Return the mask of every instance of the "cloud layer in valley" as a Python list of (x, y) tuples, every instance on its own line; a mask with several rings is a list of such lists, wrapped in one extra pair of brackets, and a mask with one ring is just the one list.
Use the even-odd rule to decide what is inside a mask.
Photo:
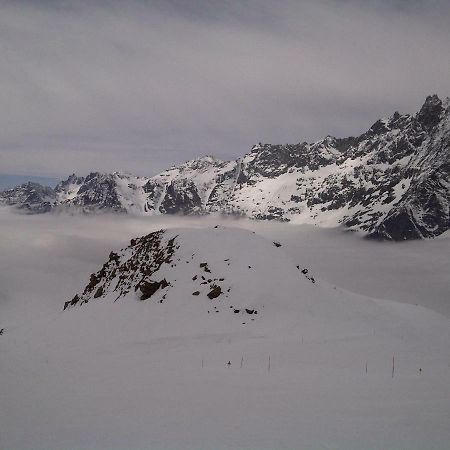
[(162, 228), (199, 227), (211, 227), (217, 225), (250, 229), (269, 239), (281, 242), (284, 250), (288, 252), (297, 263), (310, 269), (318, 278), (359, 294), (427, 306), (450, 317), (450, 304), (448, 300), (448, 290), (450, 275), (447, 269), (450, 236), (443, 235), (439, 239), (410, 242), (405, 245), (395, 245), (364, 240), (352, 233), (344, 233), (338, 229), (320, 229), (316, 227), (245, 220), (226, 219), (215, 216), (201, 217), (173, 217), (167, 216), (147, 218), (128, 216), (114, 216), (114, 220), (109, 216), (29, 215), (16, 213), (8, 208), (0, 208), (0, 329), (17, 320), (26, 320), (31, 311), (36, 315), (36, 308), (29, 305), (43, 304), (38, 313), (43, 316), (60, 310), (65, 302), (82, 290), (89, 280), (89, 274), (98, 270), (107, 259), (110, 252), (127, 246), (131, 238), (144, 235)]
[(363, 132), (379, 117), (396, 111), (415, 112), (428, 93), (450, 96), (448, 45), (450, 38), (450, 5), (443, 1), (312, 1), (202, 1), (161, 0), (121, 2), (6, 1), (0, 4), (0, 165), (2, 173), (59, 176), (75, 172), (125, 170), (149, 176), (173, 164), (204, 154), (214, 154), (223, 158), (238, 157), (257, 141), (280, 143), (317, 139), (327, 134), (342, 136)]

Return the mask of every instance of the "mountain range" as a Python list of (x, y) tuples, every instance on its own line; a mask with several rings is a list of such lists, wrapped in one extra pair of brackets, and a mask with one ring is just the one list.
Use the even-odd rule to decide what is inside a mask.
[(329, 227), (340, 226), (363, 232), (369, 237), (378, 239), (399, 240), (435, 237), (448, 230), (450, 225), (450, 99), (441, 100), (437, 95), (427, 97), (419, 111), (412, 115), (395, 112), (392, 116), (377, 121), (364, 133), (356, 137), (338, 138), (330, 136), (313, 143), (303, 142), (291, 145), (256, 144), (245, 156), (232, 161), (223, 161), (212, 156), (201, 157), (169, 169), (153, 177), (141, 177), (119, 172), (108, 174), (93, 172), (86, 176), (72, 175), (53, 188), (30, 182), (0, 193), (0, 203), (14, 206), (27, 213), (43, 213), (63, 211), (88, 213), (111, 212), (150, 216), (164, 214), (202, 214), (217, 213), (266, 220), (288, 221)]

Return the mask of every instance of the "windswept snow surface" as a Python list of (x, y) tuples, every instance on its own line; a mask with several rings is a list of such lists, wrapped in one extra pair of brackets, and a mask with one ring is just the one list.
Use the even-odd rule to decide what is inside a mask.
[[(448, 255), (449, 237), (440, 238), (440, 247), (414, 247), (415, 243), (406, 243), (388, 248), (361, 240), (357, 235), (290, 225), (260, 227), (249, 222), (201, 220), (142, 220), (119, 218), (108, 224), (108, 218), (77, 218), (11, 215), (1, 212), (0, 291), (0, 381), (0, 448), (18, 450), (221, 449), (447, 449), (450, 441), (450, 319), (423, 306), (376, 299), (366, 294), (372, 285), (355, 279), (375, 278), (379, 284), (390, 281), (380, 264), (372, 260), (386, 255), (387, 266), (395, 264), (400, 278), (411, 272), (419, 277), (425, 262)], [(129, 239), (166, 227), (163, 240), (175, 239), (176, 249), (171, 262), (162, 266), (157, 278), (165, 277), (172, 285), (141, 302), (134, 291), (116, 300), (113, 292), (63, 311), (63, 304), (88, 283), (90, 273), (99, 270), (111, 251), (129, 246)], [(223, 294), (213, 300), (207, 299), (208, 279), (222, 278)], [(444, 290), (446, 272), (436, 264), (435, 283), (429, 289)], [(348, 292), (355, 284), (365, 295)], [(401, 291), (401, 282), (391, 288), (393, 295)], [(416, 263), (406, 257), (417, 252)], [(345, 250), (340, 259), (329, 256)], [(209, 273), (199, 264), (207, 261)], [(246, 308), (259, 314), (247, 314)]]

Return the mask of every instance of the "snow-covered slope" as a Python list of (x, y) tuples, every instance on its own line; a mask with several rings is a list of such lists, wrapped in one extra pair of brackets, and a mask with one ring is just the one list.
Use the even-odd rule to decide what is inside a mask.
[(204, 214), (214, 212), (244, 216), (256, 219), (289, 221), (332, 227), (342, 225), (367, 233), (374, 238), (401, 240), (405, 239), (437, 236), (450, 228), (449, 206), (450, 202), (450, 100), (441, 101), (436, 95), (428, 97), (419, 112), (414, 115), (402, 115), (396, 112), (391, 117), (379, 120), (366, 132), (360, 136), (340, 139), (329, 136), (311, 145), (305, 142), (294, 145), (257, 144), (243, 158), (227, 162), (208, 156), (190, 161), (150, 178), (140, 177), (120, 173), (108, 174), (91, 173), (87, 178), (73, 176), (59, 184), (54, 193), (45, 188), (53, 199), (43, 199), (41, 207), (26, 202), (27, 185), (0, 194), (8, 204), (16, 204), (33, 212), (79, 209), (84, 212), (113, 211), (145, 215), (166, 214)]
[(99, 271), (92, 274), (84, 291), (80, 281), (80, 293), (64, 308), (64, 298), (56, 312), (39, 318), (40, 302), (28, 301), (28, 312), (9, 324), (2, 321), (0, 379), (0, 446), (19, 450), (156, 449), (259, 449), (328, 448), (349, 450), (406, 448), (410, 450), (445, 449), (450, 439), (448, 390), (450, 329), (448, 319), (419, 306), (398, 304), (352, 294), (329, 284), (302, 264), (302, 255), (290, 256), (282, 245), (246, 230), (218, 228), (161, 230), (133, 240), (122, 250), (114, 250)]

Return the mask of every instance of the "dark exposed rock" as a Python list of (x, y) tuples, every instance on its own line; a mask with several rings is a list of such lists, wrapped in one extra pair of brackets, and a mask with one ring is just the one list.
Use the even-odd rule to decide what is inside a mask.
[(91, 274), (90, 277), (89, 283), (86, 288), (90, 290), (91, 290), (97, 285), (100, 280), (101, 276), (100, 274)]
[(156, 293), (159, 289), (163, 289), (169, 286), (169, 284), (166, 279), (162, 279), (161, 281), (152, 281), (150, 280), (146, 281), (142, 281), (138, 286), (138, 287), (141, 292), (140, 300), (145, 300), (149, 298)]
[(255, 215), (255, 218), (259, 220), (270, 220), (284, 222), (288, 221), (289, 220), (284, 217), (284, 213), (285, 213), (284, 209), (279, 207), (269, 206), (266, 213), (260, 214), (259, 213)]
[(161, 213), (174, 214), (189, 214), (201, 211), (202, 203), (196, 187), (192, 180), (188, 180), (185, 182), (171, 182), (167, 187), (164, 199), (159, 209)]
[(417, 120), (427, 129), (431, 129), (439, 123), (443, 109), (442, 101), (438, 97), (437, 95), (433, 95), (427, 97), (425, 102), (417, 116)]
[(203, 268), (205, 272), (209, 273), (211, 272), (209, 268), (207, 263), (206, 262), (202, 262), (201, 264), (200, 262), (200, 268)]
[(388, 240), (401, 240), (422, 238), (422, 236), (416, 225), (407, 210), (403, 209), (404, 210), (399, 210), (393, 215), (384, 220), (380, 226), (378, 226), (376, 230), (367, 236), (369, 239)]
[(211, 290), (207, 295), (210, 300), (211, 298), (211, 300), (216, 298), (222, 294), (222, 290), (220, 286), (217, 285), (213, 285)]
[(428, 176), (407, 191), (405, 196), (385, 217), (368, 237), (376, 239), (403, 240), (437, 236), (450, 228), (450, 192), (448, 188), (450, 184), (450, 163), (442, 160), (450, 157), (450, 146), (435, 158), (436, 168), (431, 167)]
[(64, 310), (68, 308), (69, 306), (73, 306), (77, 304), (79, 302), (80, 298), (78, 294), (77, 294), (70, 300), (66, 302), (65, 302), (64, 306)]
[(109, 259), (97, 273), (91, 274), (89, 282), (82, 294), (76, 296), (69, 302), (65, 302), (65, 309), (76, 304), (83, 304), (91, 299), (95, 299), (105, 296), (109, 293), (114, 293), (118, 299), (132, 290), (139, 291), (141, 300), (149, 299), (156, 291), (169, 287), (169, 282), (164, 278), (159, 281), (155, 281), (151, 277), (160, 269), (163, 264), (171, 264), (173, 254), (177, 246), (175, 237), (164, 241), (164, 231), (157, 231), (148, 235), (135, 239), (132, 246), (119, 252), (111, 252)]
[(84, 212), (97, 211), (105, 211), (126, 212), (119, 199), (116, 187), (116, 182), (112, 174), (102, 174), (97, 172), (93, 172), (83, 179), (76, 196), (65, 201), (60, 205), (65, 208), (69, 207), (80, 207)]

